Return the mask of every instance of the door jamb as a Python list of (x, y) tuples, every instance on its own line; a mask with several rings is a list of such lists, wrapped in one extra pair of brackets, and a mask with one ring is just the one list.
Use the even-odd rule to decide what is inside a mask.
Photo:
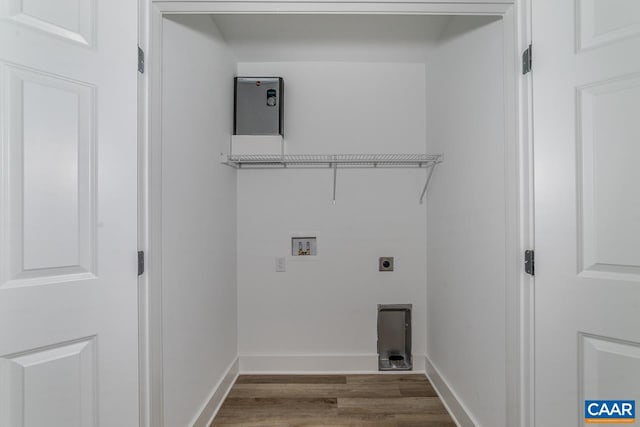
[(466, 0), (397, 2), (338, 2), (326, 0), (281, 2), (257, 1), (191, 1), (139, 0), (139, 44), (146, 53), (146, 71), (139, 76), (138, 95), (139, 143), (139, 249), (146, 253), (146, 273), (139, 278), (140, 391), (140, 427), (163, 427), (162, 300), (161, 201), (162, 81), (162, 21), (165, 14), (293, 14), (297, 13), (354, 14), (489, 15), (502, 17), (504, 24), (505, 129), (506, 155), (505, 175), (507, 186), (507, 238), (505, 242), (507, 257), (506, 282), (506, 363), (507, 425), (527, 427), (534, 425), (533, 296), (533, 278), (524, 273), (522, 262), (523, 250), (533, 248), (533, 213), (532, 120), (531, 73), (523, 77), (520, 72), (520, 54), (531, 42), (530, 0), (496, 0), (492, 3), (479, 3)]

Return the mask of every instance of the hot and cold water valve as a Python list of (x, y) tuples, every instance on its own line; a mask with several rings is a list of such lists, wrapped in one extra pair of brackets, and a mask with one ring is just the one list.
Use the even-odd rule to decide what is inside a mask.
[(293, 237), (291, 240), (291, 256), (317, 256), (317, 237)]

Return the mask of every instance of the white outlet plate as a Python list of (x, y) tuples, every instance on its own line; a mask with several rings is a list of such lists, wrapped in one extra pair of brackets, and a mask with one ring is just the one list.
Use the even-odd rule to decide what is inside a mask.
[(278, 272), (286, 272), (286, 257), (276, 257), (275, 260), (275, 271)]

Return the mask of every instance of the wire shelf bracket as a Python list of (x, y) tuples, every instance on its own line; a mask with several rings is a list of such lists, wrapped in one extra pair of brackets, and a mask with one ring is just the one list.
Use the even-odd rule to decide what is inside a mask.
[(333, 173), (333, 194), (332, 201), (335, 205), (336, 197), (337, 168), (424, 168), (428, 170), (426, 180), (420, 198), (420, 204), (423, 203), (436, 166), (443, 161), (443, 155), (415, 154), (313, 154), (277, 155), (241, 154), (243, 155), (228, 155), (223, 157), (223, 164), (239, 169), (259, 169), (298, 168), (302, 169), (319, 168), (330, 168)]

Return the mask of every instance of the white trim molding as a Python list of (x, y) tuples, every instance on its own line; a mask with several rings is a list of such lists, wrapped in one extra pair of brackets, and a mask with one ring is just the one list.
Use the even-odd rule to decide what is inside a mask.
[(194, 427), (206, 427), (210, 426), (221, 407), (223, 403), (237, 379), (239, 375), (239, 359), (236, 357), (220, 380), (213, 389), (209, 399), (203, 406), (197, 417), (191, 425)]
[(377, 2), (364, 0), (352, 1), (319, 0), (277, 1), (232, 1), (210, 0), (199, 1), (161, 0), (151, 0), (156, 9), (163, 14), (245, 14), (260, 13), (293, 14), (307, 13), (338, 14), (418, 14), (445, 15), (481, 15), (490, 16), (503, 15), (512, 7), (515, 0), (502, 0), (490, 2), (484, 2), (464, 0), (435, 0), (396, 1), (390, 0)]
[(465, 406), (454, 391), (427, 357), (425, 355), (425, 374), (451, 416), (459, 427), (474, 427), (479, 425), (472, 417)]
[[(240, 363), (240, 370), (242, 374), (362, 374), (381, 373), (378, 369), (378, 354), (370, 354), (264, 354), (243, 354), (239, 355)], [(402, 371), (408, 373), (424, 373), (424, 354), (413, 354), (413, 371)], [(402, 373), (398, 371), (390, 371), (389, 373)]]

